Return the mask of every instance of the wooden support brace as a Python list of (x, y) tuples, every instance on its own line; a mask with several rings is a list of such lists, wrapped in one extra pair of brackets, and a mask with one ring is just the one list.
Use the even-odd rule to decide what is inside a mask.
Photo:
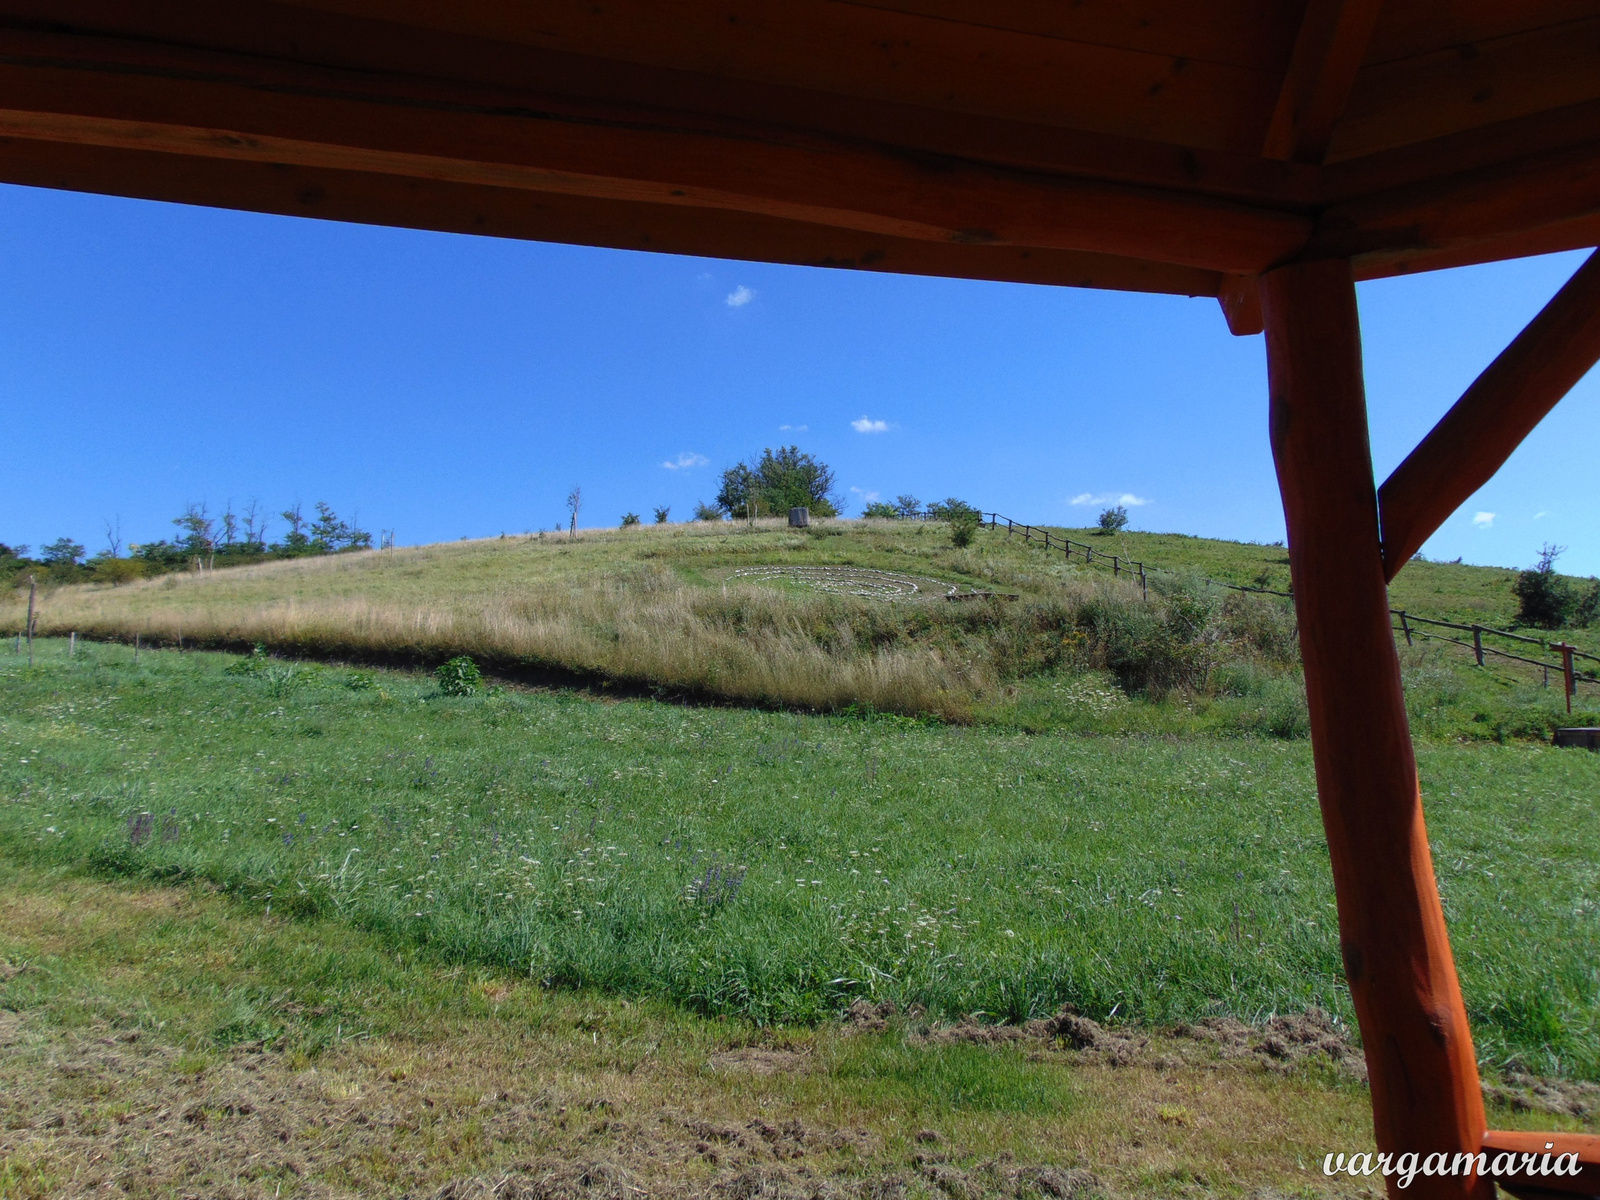
[[(1600, 1195), (1600, 1136), (1570, 1132), (1546, 1133), (1519, 1131), (1490, 1131), (1483, 1137), (1482, 1150), (1486, 1156), (1486, 1167), (1497, 1182), (1517, 1196), (1546, 1196), (1552, 1193), (1583, 1196)], [(1505, 1164), (1501, 1154), (1511, 1154), (1515, 1167), (1508, 1171), (1494, 1171), (1497, 1163)], [(1531, 1156), (1533, 1170), (1526, 1169), (1524, 1156)], [(1554, 1171), (1560, 1157), (1561, 1174)]]
[(1548, 412), (1600, 359), (1600, 254), (1593, 254), (1524, 330), (1479, 377), (1383, 485), (1379, 493), (1385, 578), (1391, 580), (1432, 534), (1474, 492), (1487, 481)]
[[(1359, 329), (1352, 272), (1347, 260), (1326, 260), (1282, 267), (1261, 278), (1271, 398), (1271, 440), (1286, 516), (1294, 596), (1301, 639), (1318, 793), (1338, 903), (1341, 949), (1368, 1062), (1377, 1148), (1393, 1153), (1476, 1152), (1486, 1128), (1476, 1063), (1431, 862), (1385, 587), (1367, 431)], [(1404, 1193), (1390, 1176), (1391, 1196), (1490, 1200), (1492, 1185), (1472, 1177), (1416, 1178)]]
[(1306, 163), (1320, 163), (1329, 145), (1336, 122), (1346, 106), (1377, 21), (1383, 0), (1309, 0), (1263, 148), (1264, 157)]

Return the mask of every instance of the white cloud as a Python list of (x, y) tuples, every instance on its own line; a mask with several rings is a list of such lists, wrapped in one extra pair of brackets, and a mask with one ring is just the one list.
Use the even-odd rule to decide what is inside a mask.
[(726, 297), (726, 304), (732, 308), (740, 308), (749, 304), (756, 296), (756, 291), (742, 284), (737, 286), (735, 290)]
[(671, 470), (688, 469), (703, 466), (709, 464), (709, 459), (699, 454), (691, 452), (684, 452), (679, 455), (675, 461), (671, 460), (663, 462), (661, 466), (666, 469)]
[(881, 498), (881, 494), (877, 491), (873, 490), (864, 490), (860, 488), (852, 486), (849, 490), (862, 498), (863, 502), (868, 504), (876, 502)]
[(1549, 513), (1545, 510), (1541, 510), (1535, 514), (1533, 519), (1537, 520), (1546, 517)]
[(860, 433), (880, 433), (888, 431), (889, 425), (885, 420), (875, 419), (865, 415), (850, 423), (853, 429)]
[(1140, 497), (1132, 493), (1089, 493), (1085, 492), (1073, 497), (1069, 503), (1075, 506), (1102, 505), (1121, 505), (1127, 507), (1138, 507), (1153, 503), (1152, 499)]
[(808, 432), (808, 426), (804, 424), (795, 425), (787, 424), (779, 425), (779, 430), (785, 432)]
[(1487, 528), (1492, 527), (1497, 514), (1485, 511), (1479, 511), (1473, 516), (1472, 521), (1473, 525), (1479, 528)]

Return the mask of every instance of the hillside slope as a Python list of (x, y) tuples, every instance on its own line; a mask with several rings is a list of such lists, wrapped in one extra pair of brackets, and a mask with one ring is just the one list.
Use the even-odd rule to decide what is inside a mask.
[[(232, 647), (263, 643), (274, 652), (376, 661), (434, 661), (464, 652), (503, 672), (566, 672), (581, 680), (744, 702), (819, 709), (864, 708), (1045, 727), (1178, 730), (1207, 725), (1293, 737), (1305, 731), (1292, 612), (1286, 601), (1211, 588), (1204, 579), (1284, 590), (1288, 573), (1285, 548), (1163, 534), (1053, 530), (1149, 567), (1147, 596), (1137, 582), (989, 528), (961, 550), (943, 523), (836, 520), (799, 532), (777, 522), (694, 524), (481, 540), (272, 563), (214, 573), (165, 577), (114, 588), (94, 585), (60, 588), (41, 599), (40, 632)], [(1496, 735), (1542, 735), (1557, 718), (1555, 693), (1507, 671), (1465, 672), (1454, 648), (1434, 648), (1406, 658), (1423, 717), (1443, 703), (1474, 710), (1462, 717)], [(1406, 567), (1392, 591), (1395, 605), (1423, 615), (1504, 625), (1513, 617), (1512, 571), (1419, 561)], [(2, 619), (21, 625), (18, 597), (12, 596)]]

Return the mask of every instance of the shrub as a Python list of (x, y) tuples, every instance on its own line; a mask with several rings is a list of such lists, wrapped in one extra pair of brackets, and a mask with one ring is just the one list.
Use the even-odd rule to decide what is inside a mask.
[(980, 526), (980, 520), (977, 512), (963, 512), (951, 519), (951, 543), (958, 548), (966, 548), (971, 544)]
[(895, 498), (894, 505), (897, 516), (908, 519), (917, 517), (921, 512), (921, 502), (912, 494), (903, 494)]
[(637, 513), (627, 512), (621, 517), (620, 527), (625, 529), (634, 526), (638, 526), (642, 523), (641, 518)]
[(659, 525), (668, 523), (670, 512), (670, 506), (658, 506), (653, 509), (654, 522)]
[(1128, 526), (1129, 516), (1125, 507), (1121, 504), (1103, 510), (1099, 515), (1097, 525), (1097, 534), (1107, 536), (1120, 532)]
[(694, 519), (698, 521), (714, 522), (722, 520), (722, 512), (714, 506), (701, 502), (697, 502), (695, 508)]
[(943, 501), (930, 503), (927, 507), (926, 513), (930, 519), (944, 521), (954, 521), (964, 514), (970, 514), (976, 519), (982, 519), (978, 509), (964, 501), (954, 497), (950, 497)]
[(833, 470), (814, 456), (793, 446), (776, 449), (765, 449), (759, 458), (730, 468), (723, 473), (717, 503), (718, 509), (736, 518), (764, 514), (780, 513), (795, 507), (808, 507), (814, 517), (837, 517), (839, 510), (833, 495), (835, 478)]
[(1520, 571), (1513, 585), (1513, 591), (1518, 601), (1517, 624), (1547, 629), (1558, 629), (1565, 623), (1569, 608), (1576, 607), (1569, 582), (1554, 571), (1554, 562), (1566, 549), (1547, 542), (1542, 548), (1537, 565), (1531, 569)]
[(448, 696), (468, 696), (474, 694), (481, 686), (481, 671), (469, 656), (458, 656), (439, 666), (434, 672), (441, 694)]
[(875, 501), (865, 506), (862, 514), (863, 518), (878, 519), (896, 519), (901, 515), (894, 504), (880, 501)]

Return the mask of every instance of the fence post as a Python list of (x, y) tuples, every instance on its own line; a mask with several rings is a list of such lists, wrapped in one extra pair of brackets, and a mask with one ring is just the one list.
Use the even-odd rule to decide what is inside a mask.
[(1141, 590), (1141, 595), (1143, 600), (1147, 600), (1148, 596), (1146, 576), (1144, 564), (1141, 562), (1137, 564)]
[(33, 667), (33, 645), (35, 625), (35, 611), (36, 581), (34, 575), (29, 574), (29, 589), (26, 625), (29, 666)]
[(1407, 614), (1405, 610), (1399, 610), (1399, 616), (1401, 625), (1408, 647), (1414, 645), (1412, 634), (1407, 618)]
[(1477, 666), (1482, 667), (1485, 665), (1484, 654), (1481, 637), (1482, 629), (1478, 624), (1472, 625), (1474, 650)]
[(75, 657), (76, 632), (72, 631), (69, 636), (69, 657)]
[(1576, 689), (1576, 684), (1574, 664), (1574, 647), (1567, 643), (1563, 642), (1558, 645), (1562, 653), (1562, 663), (1566, 710), (1569, 715), (1572, 709), (1572, 699)]
[(134, 664), (137, 665), (139, 656), (140, 642), (140, 635), (136, 632), (134, 651)]

